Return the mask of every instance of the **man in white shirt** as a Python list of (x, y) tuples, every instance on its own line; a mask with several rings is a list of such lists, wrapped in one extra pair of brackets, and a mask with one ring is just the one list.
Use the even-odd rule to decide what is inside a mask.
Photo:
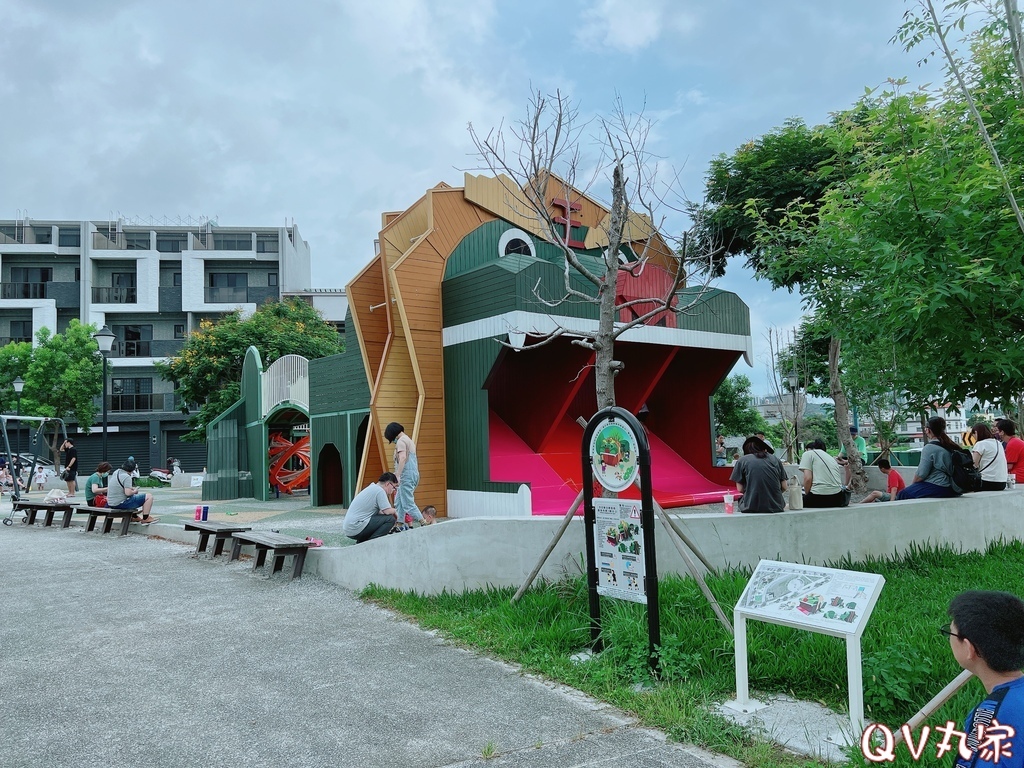
[(386, 535), (397, 522), (397, 513), (390, 500), (398, 487), (398, 479), (393, 473), (385, 472), (376, 483), (369, 485), (354, 497), (346, 513), (342, 533), (360, 543)]

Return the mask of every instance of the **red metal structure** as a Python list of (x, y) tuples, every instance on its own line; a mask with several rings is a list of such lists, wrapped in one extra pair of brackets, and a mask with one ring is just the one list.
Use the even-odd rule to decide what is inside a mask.
[[(271, 487), (290, 494), (297, 489), (309, 490), (311, 461), (310, 454), (310, 438), (307, 434), (295, 442), (290, 441), (283, 433), (275, 432), (270, 435), (269, 446), (270, 467), (269, 478)], [(296, 464), (301, 465), (296, 469)]]

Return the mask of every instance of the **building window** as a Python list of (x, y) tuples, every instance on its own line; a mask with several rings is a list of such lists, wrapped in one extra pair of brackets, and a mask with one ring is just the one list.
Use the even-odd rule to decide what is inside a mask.
[(74, 279), (76, 283), (81, 283), (81, 267), (76, 267), (74, 271)]
[(206, 300), (210, 303), (245, 303), (248, 299), (247, 283), (248, 279), (247, 273), (210, 273), (208, 278), (209, 284), (206, 290)]
[(126, 249), (131, 250), (150, 250), (151, 240), (149, 232), (130, 232), (125, 234), (126, 242)]
[(185, 324), (175, 324), (173, 328), (173, 338), (177, 340), (178, 339), (185, 339)]
[(81, 232), (79, 228), (59, 228), (58, 235), (58, 245), (61, 247), (81, 247)]
[(182, 287), (182, 272), (174, 272), (172, 279), (172, 286), (178, 288)]
[(115, 342), (114, 351), (115, 356), (124, 357), (151, 357), (151, 343), (153, 336), (153, 325), (113, 325), (112, 330), (117, 338)]
[(186, 249), (188, 235), (184, 233), (157, 233), (156, 240), (156, 250), (159, 252), (179, 253)]
[(279, 240), (277, 235), (263, 235), (257, 234), (256, 245), (256, 251), (259, 253), (279, 253)]
[(245, 251), (252, 251), (252, 238), (251, 234), (245, 233), (234, 233), (232, 234), (222, 234), (214, 235), (214, 250)]
[(273, 287), (278, 287), (278, 272), (269, 272), (268, 275), (268, 286)]
[(36, 244), (52, 244), (52, 229), (49, 227), (33, 227), (34, 236)]
[(151, 411), (153, 407), (152, 378), (112, 378), (111, 383), (110, 410), (115, 412), (120, 411)]
[(32, 332), (32, 321), (10, 321), (10, 342), (31, 342)]

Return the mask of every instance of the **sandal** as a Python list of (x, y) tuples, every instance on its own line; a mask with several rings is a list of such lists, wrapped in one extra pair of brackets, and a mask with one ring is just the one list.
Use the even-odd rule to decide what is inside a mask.
[(148, 525), (157, 522), (159, 518), (156, 518), (151, 515), (144, 517), (140, 520), (140, 525)]

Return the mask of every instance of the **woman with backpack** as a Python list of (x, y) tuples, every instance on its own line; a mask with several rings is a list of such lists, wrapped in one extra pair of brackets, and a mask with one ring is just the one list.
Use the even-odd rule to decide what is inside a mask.
[(936, 416), (928, 420), (923, 434), (930, 440), (922, 449), (920, 461), (912, 483), (897, 494), (897, 500), (924, 498), (946, 498), (958, 495), (952, 488), (953, 463), (951, 456), (951, 451), (959, 451), (960, 447), (951, 440), (946, 433), (946, 422), (944, 418)]
[(974, 464), (980, 470), (981, 480), (979, 491), (998, 491), (1005, 490), (1008, 475), (1006, 454), (1002, 445), (993, 435), (989, 427), (984, 424), (978, 424), (971, 428), (970, 434), (975, 438), (975, 443), (971, 448)]

